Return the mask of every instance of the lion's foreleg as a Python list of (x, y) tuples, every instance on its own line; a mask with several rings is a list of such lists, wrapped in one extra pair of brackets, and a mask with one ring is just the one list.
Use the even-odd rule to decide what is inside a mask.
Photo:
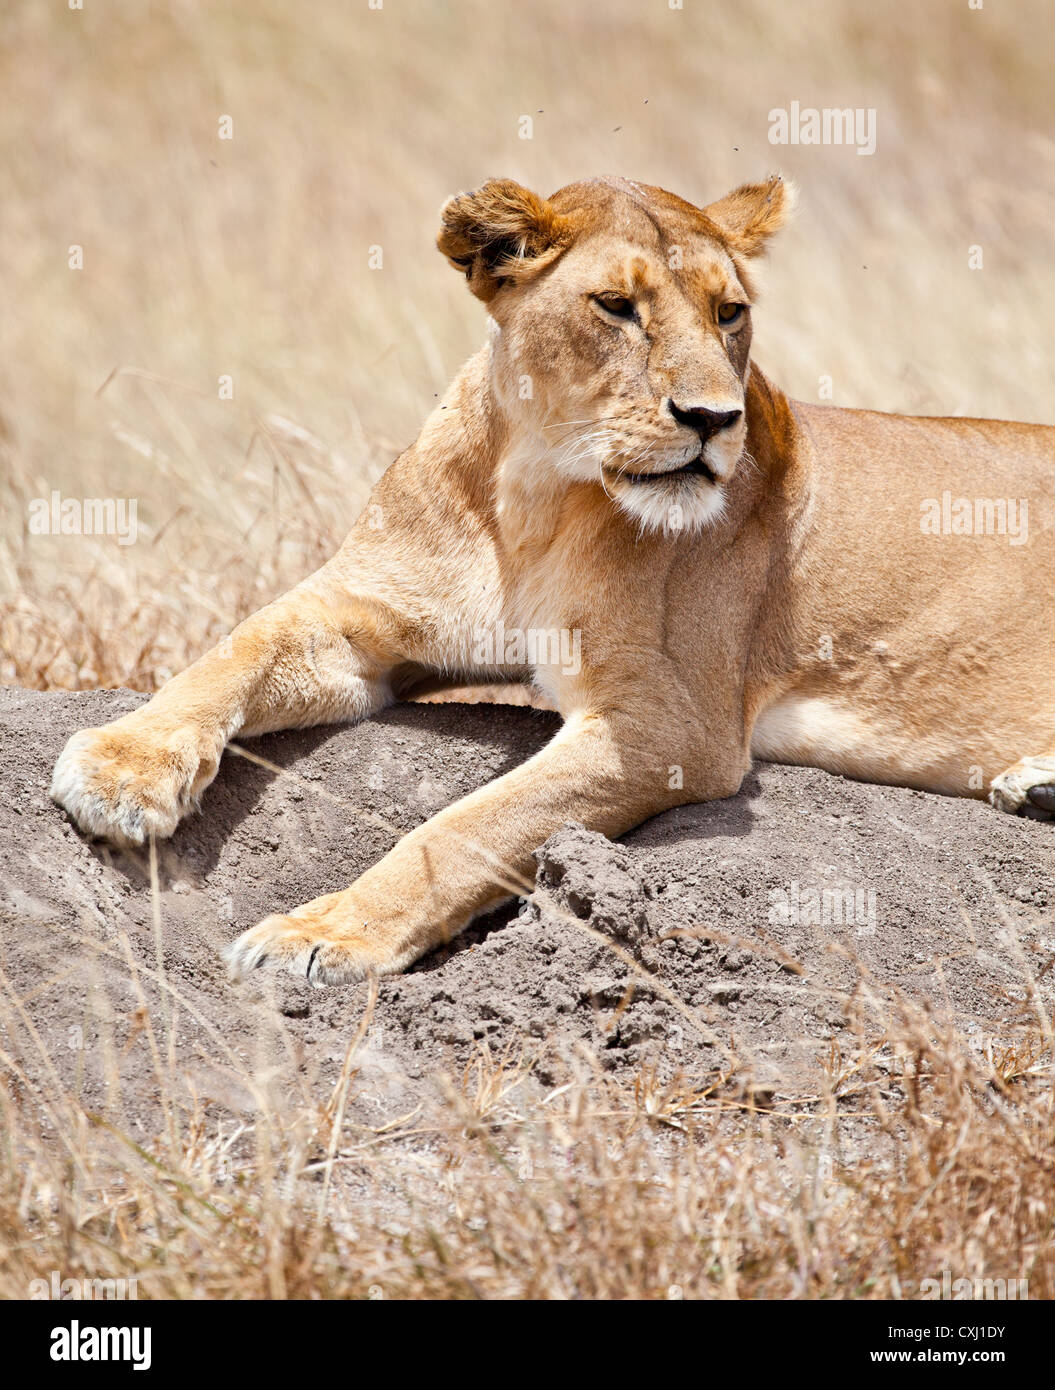
[(346, 890), (325, 896), (283, 915), (270, 917), (235, 941), (226, 953), (235, 975), (265, 964), (309, 977), (314, 984), (354, 981), (372, 972), (397, 972), (432, 948), (453, 938), (472, 918), (511, 895), (531, 892), (534, 878), (533, 851), (566, 822), (577, 821), (609, 835), (618, 835), (680, 799), (669, 790), (668, 767), (640, 722), (625, 717), (573, 716), (551, 743), (529, 761), (449, 807), (404, 837), (389, 853)]
[(349, 597), (329, 566), (240, 624), (230, 636), (173, 679), (145, 705), (104, 727), (80, 731), (69, 740), (55, 767), (51, 791), (84, 831), (122, 845), (140, 845), (152, 834), (168, 836), (214, 778), (225, 746), (236, 735), (363, 718), (391, 701), (387, 676), (399, 653), (390, 650), (391, 634), (382, 607)]

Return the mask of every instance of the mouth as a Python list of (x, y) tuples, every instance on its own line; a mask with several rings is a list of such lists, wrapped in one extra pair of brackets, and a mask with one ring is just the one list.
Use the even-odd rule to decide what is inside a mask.
[(633, 484), (660, 483), (686, 478), (700, 477), (712, 485), (717, 485), (717, 476), (700, 455), (695, 459), (679, 467), (669, 470), (645, 473), (633, 473), (613, 470), (609, 470), (614, 478)]

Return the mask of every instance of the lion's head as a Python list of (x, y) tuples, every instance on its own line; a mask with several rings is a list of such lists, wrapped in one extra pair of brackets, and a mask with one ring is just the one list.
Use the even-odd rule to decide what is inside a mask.
[(788, 186), (778, 176), (763, 184), (743, 186), (702, 210), (661, 189), (613, 177), (572, 184), (545, 200), (511, 180), (491, 180), (475, 191), (455, 196), (444, 206), (438, 245), (488, 307), (492, 320), (492, 383), (498, 399), (516, 429), (524, 466), (554, 469), (558, 478), (594, 482), (647, 530), (697, 529), (721, 514), (727, 485), (743, 453), (746, 431), (744, 409), (751, 331), (752, 261), (786, 219), (792, 202)]

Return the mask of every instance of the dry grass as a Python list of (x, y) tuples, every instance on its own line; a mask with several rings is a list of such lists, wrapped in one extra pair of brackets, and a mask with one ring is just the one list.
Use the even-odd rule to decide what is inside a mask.
[[(787, 390), (812, 400), (830, 375), (836, 404), (1051, 420), (1050, 326), (1055, 315), (1055, 145), (1048, 126), (1052, 18), (1045, 0), (971, 11), (962, 0), (887, 9), (849, 0), (734, 0), (709, 6), (521, 4), (284, 5), (281, 1), (49, 7), (26, 2), (0, 15), (0, 77), (7, 111), (0, 174), (0, 490), (0, 680), (44, 688), (126, 684), (148, 691), (333, 550), (378, 475), (482, 333), (481, 312), (431, 249), (436, 210), (447, 193), (502, 172), (545, 190), (597, 172), (622, 172), (702, 200), (778, 165), (801, 183), (804, 211), (776, 252), (755, 353)], [(0, 1295), (22, 1297), (34, 1276), (138, 1277), (141, 1296), (911, 1297), (926, 1275), (1027, 1277), (1032, 1297), (1055, 1297), (1055, 1178), (1050, 1035), (1042, 1019), (1029, 1054), (986, 1056), (909, 1007), (859, 1018), (859, 1056), (832, 1059), (829, 1090), (773, 1113), (745, 1111), (718, 1082), (704, 1092), (661, 1087), (645, 1072), (630, 1093), (605, 1082), (589, 1062), (543, 1102), (527, 1099), (523, 1059), (487, 1055), (430, 1110), (378, 1134), (348, 1120), (347, 1095), (278, 1097), (257, 1077), (254, 1123), (198, 1105), (164, 1055), (164, 1021), (144, 1013), (165, 1114), (148, 1142), (54, 1082), (25, 1007), (5, 990), (1, 1024)], [(877, 108), (878, 153), (769, 145), (767, 111), (789, 103)], [(27, 502), (58, 488), (67, 496), (137, 498), (140, 540), (29, 536)], [(971, 244), (984, 247), (985, 271), (966, 269)], [(66, 268), (72, 244), (84, 246), (84, 270)], [(234, 140), (216, 138), (222, 114), (234, 117)], [(517, 138), (521, 115), (534, 116), (534, 140)], [(372, 245), (384, 247), (384, 270), (367, 268)], [(218, 397), (220, 376), (233, 377), (234, 400)]]
[[(802, 214), (775, 252), (768, 300), (756, 326), (756, 356), (793, 394), (815, 400), (827, 375), (837, 404), (1050, 420), (1050, 324), (1055, 314), (1055, 151), (1047, 101), (1053, 23), (1046, 0), (972, 10), (961, 0), (882, 9), (861, 0), (733, 0), (672, 11), (662, 3), (394, 3), (379, 11), (332, 1), (303, 9), (279, 0), (210, 6), (199, 0), (146, 9), (132, 0), (75, 11), (23, 1), (0, 14), (0, 77), (7, 108), (0, 173), (0, 360), (0, 680), (34, 686), (156, 685), (334, 549), (383, 466), (410, 440), (452, 372), (482, 338), (482, 312), (432, 248), (439, 204), (450, 192), (503, 172), (544, 190), (599, 172), (622, 172), (703, 201), (778, 164), (802, 185)], [(876, 108), (878, 151), (865, 159), (847, 148), (770, 145), (768, 112), (789, 103)], [(28, 535), (27, 504), (57, 489), (72, 497), (136, 497), (139, 541)], [(983, 246), (985, 271), (966, 268), (970, 245)], [(84, 247), (84, 269), (67, 268), (69, 246)], [(233, 378), (234, 400), (218, 398), (220, 375)], [(221, 116), (233, 117), (234, 139), (218, 139)], [(383, 247), (384, 269), (369, 269), (368, 250)], [(534, 118), (533, 139), (519, 139), (521, 115)]]
[(832, 1056), (823, 1093), (756, 1111), (718, 1077), (706, 1089), (659, 1085), (644, 1071), (633, 1090), (607, 1083), (586, 1053), (568, 1081), (539, 1100), (525, 1084), (532, 1058), (481, 1050), (462, 1078), (448, 1079), (437, 1101), (377, 1130), (346, 1119), (357, 1086), (355, 1051), (369, 1024), (369, 1011), (351, 1045), (338, 1087), (320, 1101), (281, 1099), (256, 1078), (257, 1115), (252, 1123), (193, 1102), (180, 1075), (164, 1072), (164, 1021), (146, 1017), (142, 1026), (154, 1036), (166, 1121), (148, 1144), (56, 1084), (38, 1088), (39, 1040), (3, 990), (3, 1143), (0, 1154), (0, 1297), (25, 1297), (34, 1278), (137, 1279), (139, 1298), (916, 1298), (924, 1278), (1026, 1279), (1031, 1300), (1055, 1296), (1055, 1136), (1049, 1039), (1040, 1034), (1029, 1059), (994, 1061), (907, 1004), (881, 1017), (862, 1007), (854, 1056)]

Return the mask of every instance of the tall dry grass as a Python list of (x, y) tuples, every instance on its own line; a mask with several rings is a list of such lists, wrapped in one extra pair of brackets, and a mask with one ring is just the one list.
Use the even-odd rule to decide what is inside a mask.
[[(1055, 152), (1049, 99), (1053, 20), (1046, 0), (970, 10), (964, 0), (882, 8), (859, 0), (729, 0), (672, 10), (661, 0), (613, 0), (609, 3), (402, 0), (378, 10), (331, 1), (306, 8), (274, 0), (144, 6), (133, 0), (75, 10), (17, 0), (0, 13), (0, 88), (6, 94), (0, 179), (0, 484), (0, 680), (39, 686), (131, 685), (149, 690), (334, 549), (386, 462), (409, 441), (456, 366), (482, 340), (482, 311), (433, 250), (437, 208), (448, 193), (503, 173), (546, 191), (597, 172), (622, 172), (703, 201), (779, 165), (802, 185), (802, 215), (775, 249), (769, 293), (756, 330), (756, 356), (792, 393), (815, 400), (828, 376), (836, 404), (1051, 420), (1049, 360), (1054, 299)], [(846, 148), (770, 145), (768, 112), (790, 103), (876, 108), (878, 148), (870, 158)], [(27, 504), (56, 490), (73, 497), (136, 497), (139, 541), (28, 535)], [(969, 246), (983, 247), (984, 271), (968, 270)], [(67, 268), (72, 245), (83, 247), (83, 270)], [(369, 269), (369, 248), (380, 246), (384, 268)], [(219, 139), (221, 117), (233, 120), (233, 140)]]
[(461, 1077), (448, 1078), (435, 1101), (379, 1128), (349, 1121), (348, 1103), (357, 1086), (356, 1049), (370, 1016), (353, 1036), (338, 1085), (318, 1100), (247, 1073), (258, 1104), (254, 1119), (207, 1111), (165, 1061), (163, 1021), (149, 1016), (166, 1119), (150, 1142), (55, 1082), (40, 1085), (40, 1041), (3, 984), (0, 1166), (0, 1298), (26, 1298), (37, 1279), (133, 1280), (137, 1298), (628, 1298), (917, 1299), (929, 1280), (1025, 1281), (1030, 1300), (1055, 1296), (1055, 1142), (1049, 1036), (998, 1057), (973, 1048), (907, 1002), (858, 1013), (858, 1042), (849, 1055), (832, 1052), (820, 1090), (758, 1110), (716, 1076), (708, 1086), (660, 1085), (646, 1068), (631, 1088), (610, 1082), (585, 1051), (566, 1082), (540, 1098), (525, 1086), (532, 1059), (482, 1048)]

